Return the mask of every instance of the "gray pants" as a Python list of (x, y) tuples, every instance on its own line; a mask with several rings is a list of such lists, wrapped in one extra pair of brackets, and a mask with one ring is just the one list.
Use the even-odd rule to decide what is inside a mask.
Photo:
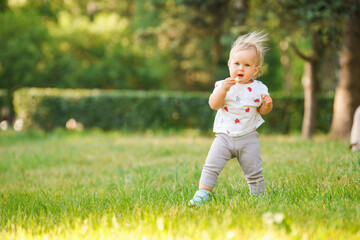
[(228, 161), (233, 158), (236, 157), (241, 167), (250, 189), (250, 192), (255, 195), (264, 192), (265, 188), (265, 180), (263, 174), (262, 161), (260, 153), (260, 144), (258, 138), (258, 131), (255, 131), (239, 137), (231, 137), (225, 134), (220, 133), (216, 134), (216, 137), (210, 149), (203, 168), (200, 180), (200, 184), (203, 184), (213, 188), (216, 184), (218, 176), (225, 166)]

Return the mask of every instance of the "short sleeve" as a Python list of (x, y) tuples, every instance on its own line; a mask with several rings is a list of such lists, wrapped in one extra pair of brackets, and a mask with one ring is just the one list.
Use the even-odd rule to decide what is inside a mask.
[(222, 85), (224, 80), (220, 80), (222, 81), (217, 81), (215, 84), (215, 85), (214, 89), (212, 93), (214, 93), (220, 89)]
[(255, 82), (258, 84), (259, 90), (261, 94), (265, 94), (270, 96), (267, 86), (262, 83), (263, 82), (257, 81)]
[(264, 94), (265, 94), (270, 96), (268, 89), (265, 85), (263, 85), (264, 87)]

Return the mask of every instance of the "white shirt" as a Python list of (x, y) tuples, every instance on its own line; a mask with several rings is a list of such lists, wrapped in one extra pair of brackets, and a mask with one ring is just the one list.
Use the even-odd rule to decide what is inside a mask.
[[(223, 108), (218, 109), (214, 122), (213, 132), (218, 133), (224, 133), (230, 136), (241, 136), (256, 130), (264, 121), (256, 109), (262, 104), (261, 94), (269, 95), (267, 87), (261, 82), (255, 79), (252, 83), (246, 84), (237, 83), (229, 89), (225, 97)], [(220, 89), (224, 80), (216, 81), (213, 93)]]

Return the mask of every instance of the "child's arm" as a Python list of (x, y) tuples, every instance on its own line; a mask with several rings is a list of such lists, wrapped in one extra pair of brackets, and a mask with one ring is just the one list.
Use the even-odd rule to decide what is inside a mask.
[(219, 109), (223, 106), (226, 95), (229, 90), (230, 90), (231, 86), (235, 85), (236, 83), (234, 79), (230, 77), (226, 79), (225, 79), (220, 89), (218, 90), (214, 93), (210, 95), (209, 102), (210, 107), (214, 110), (218, 110)]
[(261, 95), (262, 100), (262, 104), (258, 107), (257, 111), (261, 114), (267, 114), (272, 110), (273, 106), (272, 98), (268, 95), (264, 94)]

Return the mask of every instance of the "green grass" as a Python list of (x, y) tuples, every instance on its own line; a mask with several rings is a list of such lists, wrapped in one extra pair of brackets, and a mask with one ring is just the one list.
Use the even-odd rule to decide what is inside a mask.
[(348, 151), (348, 143), (331, 141), (325, 136), (317, 136), (311, 141), (307, 141), (298, 136), (260, 135), (264, 172), (267, 181), (266, 195), (257, 199), (250, 196), (246, 182), (236, 160), (230, 161), (220, 176), (214, 192), (214, 200), (205, 206), (194, 208), (185, 206), (197, 187), (204, 161), (213, 139), (211, 136), (201, 136), (195, 132), (173, 133), (152, 133), (134, 134), (114, 132), (104, 133), (99, 131), (70, 133), (59, 131), (47, 134), (41, 133), (20, 133), (6, 131), (0, 133), (0, 239), (211, 239), (360, 239), (360, 155)]

